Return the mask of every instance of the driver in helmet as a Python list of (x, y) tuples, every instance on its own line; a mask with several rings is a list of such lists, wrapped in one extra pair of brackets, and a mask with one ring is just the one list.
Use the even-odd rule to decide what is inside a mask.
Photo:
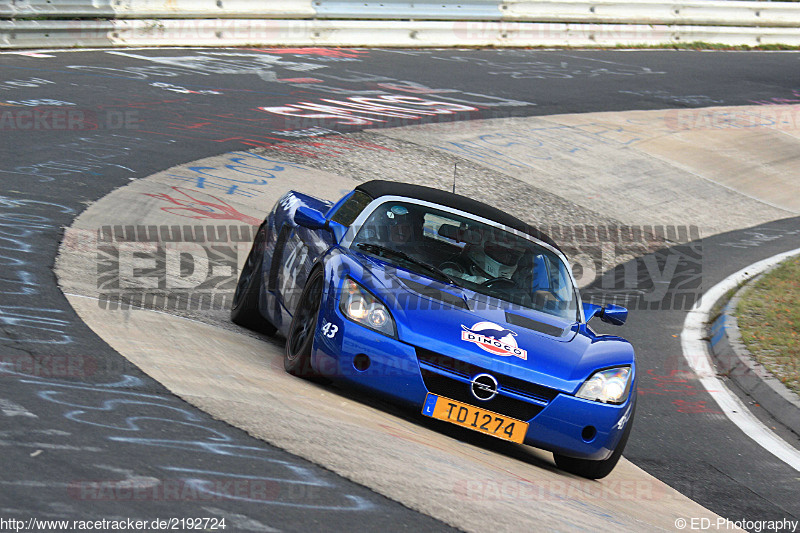
[(523, 254), (521, 250), (499, 243), (488, 241), (483, 246), (481, 257), (483, 263), (478, 265), (487, 275), (488, 279), (496, 279), (500, 278), (510, 280), (518, 267), (519, 261)]

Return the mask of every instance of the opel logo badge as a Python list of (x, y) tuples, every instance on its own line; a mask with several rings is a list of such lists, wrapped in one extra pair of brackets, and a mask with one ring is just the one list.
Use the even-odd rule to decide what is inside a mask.
[(488, 374), (479, 374), (474, 377), (471, 382), (471, 392), (474, 397), (479, 400), (484, 401), (490, 400), (496, 396), (498, 391), (498, 382), (494, 377)]

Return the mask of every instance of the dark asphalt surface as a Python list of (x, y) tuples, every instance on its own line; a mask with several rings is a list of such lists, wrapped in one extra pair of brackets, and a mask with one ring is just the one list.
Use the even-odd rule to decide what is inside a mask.
[[(0, 444), (4, 453), (0, 473), (0, 517), (74, 519), (225, 517), (233, 530), (349, 530), (359, 526), (377, 530), (440, 530), (446, 527), (293, 456), (268, 446), (180, 401), (120, 357), (80, 321), (57, 288), (52, 268), (61, 232), (86, 205), (130, 181), (196, 158), (258, 146), (279, 146), (283, 150), (305, 149), (296, 142), (315, 128), (341, 132), (434, 121), (635, 109), (653, 109), (800, 102), (800, 53), (760, 53), (520, 51), (321, 51), (309, 53), (158, 49), (116, 53), (75, 51), (47, 53), (48, 57), (0, 54), (0, 355), (4, 371), (0, 376)], [(761, 449), (722, 416), (696, 380), (665, 386), (681, 369), (679, 336), (684, 310), (636, 311), (622, 333), (638, 347), (642, 396), (626, 457), (722, 516), (737, 520), (800, 518), (798, 474)], [(782, 235), (759, 246), (724, 246), (748, 236), (742, 233), (706, 238), (702, 244), (702, 284), (707, 288), (744, 265), (800, 245), (797, 218), (768, 225)], [(387, 95), (434, 99), (472, 108), (447, 114), (392, 117), (370, 114), (355, 106), (350, 115), (317, 106), (359, 97), (382, 98)], [(246, 184), (229, 185), (217, 194), (244, 193)], [(288, 107), (286, 116), (258, 109)], [(233, 499), (214, 495), (239, 490)]]
[[(635, 464), (721, 515), (732, 520), (797, 520), (800, 515), (800, 501), (797, 497), (800, 484), (799, 473), (759, 446), (730, 422), (691, 371), (682, 354), (680, 336), (686, 316), (684, 309), (645, 310), (640, 299), (631, 313), (623, 333), (605, 328), (607, 332), (622, 334), (636, 346), (639, 369), (639, 400), (634, 427), (624, 455)], [(785, 251), (800, 247), (800, 218), (791, 218), (748, 229), (712, 236), (694, 244), (700, 252), (699, 262), (702, 273), (702, 289), (706, 290), (743, 267)], [(768, 427), (777, 428), (782, 437), (795, 447), (800, 448), (800, 438), (763, 412), (757, 414)], [(741, 393), (740, 397), (746, 405), (755, 403)], [(736, 393), (733, 383), (723, 378)]]

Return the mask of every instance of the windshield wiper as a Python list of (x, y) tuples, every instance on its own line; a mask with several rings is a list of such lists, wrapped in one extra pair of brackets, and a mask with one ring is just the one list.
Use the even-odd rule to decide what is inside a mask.
[(394, 256), (417, 266), (419, 266), (445, 280), (452, 285), (457, 285), (453, 278), (438, 268), (425, 262), (415, 258), (401, 251), (386, 247), (381, 245), (368, 243), (358, 243), (356, 246), (360, 249), (379, 256)]

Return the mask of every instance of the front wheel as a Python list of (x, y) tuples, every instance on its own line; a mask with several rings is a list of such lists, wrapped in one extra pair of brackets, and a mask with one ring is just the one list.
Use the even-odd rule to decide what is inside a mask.
[(616, 447), (612, 453), (607, 459), (598, 461), (585, 459), (573, 458), (554, 453), (555, 462), (558, 467), (563, 470), (582, 477), (590, 479), (600, 479), (605, 477), (610, 474), (615, 467), (621, 457), (629, 436), (633, 423), (634, 406), (622, 436)]
[(284, 361), (284, 367), (287, 372), (298, 377), (309, 378), (317, 377), (311, 365), (311, 353), (319, 312), (322, 296), (324, 280), (324, 274), (322, 268), (316, 268), (309, 277), (304, 288), (292, 320), (287, 337)]

